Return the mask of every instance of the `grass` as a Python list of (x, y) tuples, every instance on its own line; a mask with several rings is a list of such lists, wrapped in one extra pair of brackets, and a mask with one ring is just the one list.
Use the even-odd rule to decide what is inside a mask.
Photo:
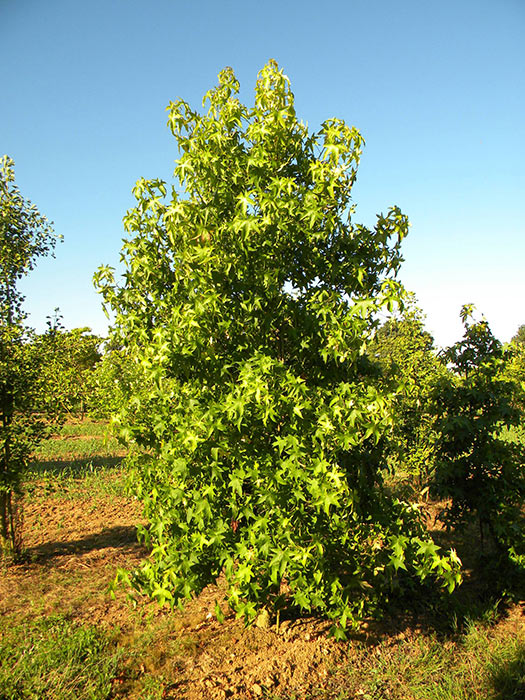
[(82, 421), (65, 423), (61, 428), (58, 434), (42, 442), (35, 451), (34, 458), (34, 463), (38, 464), (59, 465), (64, 462), (95, 459), (101, 460), (123, 454), (121, 446), (115, 438), (109, 434), (107, 422), (95, 421), (87, 418)]
[(32, 468), (27, 472), (24, 487), (25, 498), (27, 502), (40, 501), (51, 498), (64, 499), (85, 499), (87, 493), (92, 497), (121, 496), (126, 495), (125, 475), (120, 468), (121, 458), (103, 460), (76, 460), (64, 466), (58, 467), (54, 464), (43, 468)]
[(439, 638), (435, 633), (419, 637), (415, 640), (403, 641), (391, 647), (385, 644), (379, 645), (369, 654), (365, 651), (364, 664), (349, 671), (349, 679), (355, 694), (365, 700), (378, 700), (385, 697), (394, 700), (488, 700), (522, 700), (525, 696), (525, 631), (518, 635), (501, 637), (493, 634), (491, 626), (469, 623), (465, 632), (454, 639)]
[(28, 625), (18, 626), (5, 630), (0, 641), (0, 697), (4, 700), (21, 700), (27, 698), (44, 700), (103, 700), (109, 697), (122, 653), (117, 648), (113, 639), (93, 626), (75, 624), (60, 616), (50, 616), (35, 621)]
[(33, 459), (25, 475), (24, 491), (27, 501), (50, 498), (83, 499), (87, 493), (101, 497), (106, 496), (125, 496), (125, 481), (122, 469), (123, 451), (116, 439), (108, 435), (108, 426), (106, 422), (85, 419), (79, 422), (70, 422), (63, 425), (57, 435), (43, 442), (35, 452)]
[(84, 436), (105, 438), (108, 433), (108, 423), (105, 421), (97, 421), (86, 417), (84, 420), (67, 422), (62, 427), (59, 434), (63, 437), (75, 437)]

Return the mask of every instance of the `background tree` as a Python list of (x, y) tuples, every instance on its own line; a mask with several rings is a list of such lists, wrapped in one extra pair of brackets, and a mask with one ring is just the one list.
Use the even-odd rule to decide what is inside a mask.
[(17, 549), (19, 544), (16, 528), (16, 509), (14, 497), (19, 489), (21, 475), (37, 442), (47, 429), (38, 412), (43, 398), (38, 391), (39, 358), (29, 345), (30, 333), (24, 326), (25, 316), (22, 309), (23, 297), (17, 287), (19, 280), (33, 268), (38, 257), (52, 254), (57, 239), (49, 223), (29, 201), (24, 200), (15, 184), (14, 162), (5, 155), (0, 162), (0, 542), (2, 549)]
[(122, 412), (123, 417), (127, 416), (128, 405), (132, 397), (142, 392), (142, 373), (137, 366), (136, 357), (129, 357), (127, 352), (124, 348), (112, 346), (111, 342), (104, 342), (100, 361), (95, 365), (94, 370), (89, 376), (88, 405), (89, 415), (95, 418), (106, 419), (117, 416)]
[(434, 487), (440, 496), (450, 498), (452, 502), (442, 511), (441, 518), (446, 524), (458, 528), (464, 527), (474, 518), (478, 520), (482, 544), (485, 533), (490, 536), (498, 551), (525, 565), (525, 551), (524, 522), (521, 512), (525, 490), (525, 453), (522, 443), (505, 440), (501, 432), (504, 428), (519, 424), (520, 414), (512, 404), (513, 387), (502, 375), (507, 353), (500, 343), (493, 335), (485, 319), (475, 322), (473, 318), (473, 306), (464, 306), (461, 315), (465, 328), (464, 338), (449, 348), (443, 356), (455, 373), (436, 388), (435, 409), (439, 419), (440, 435), (436, 444), (438, 465)]
[(101, 359), (102, 338), (93, 334), (90, 328), (77, 328), (67, 331), (62, 324), (62, 318), (57, 308), (54, 315), (48, 318), (48, 332), (34, 338), (37, 351), (47, 361), (41, 366), (40, 377), (42, 391), (51, 394), (57, 410), (63, 414), (78, 415), (82, 418), (94, 400), (94, 375), (96, 367)]
[(272, 60), (258, 75), (253, 109), (237, 100), (239, 85), (231, 68), (220, 73), (218, 86), (206, 95), (207, 112), (200, 114), (181, 99), (169, 106), (169, 123), (182, 154), (174, 170), (181, 187), (168, 189), (162, 180), (139, 180), (135, 188), (136, 206), (124, 219), (130, 237), (124, 242), (123, 257), (128, 269), (120, 286), (109, 268), (100, 269), (96, 280), (116, 318), (112, 334), (141, 372), (140, 391), (133, 395), (121, 420), (122, 433), (139, 448), (133, 479), (151, 525), (142, 531), (153, 555), (130, 580), (162, 601), (178, 602), (198, 591), (225, 571), (229, 603), (239, 614), (251, 618), (261, 605), (288, 602), (304, 610), (319, 609), (338, 621), (339, 630), (371, 608), (399, 582), (405, 569), (416, 577), (435, 576), (452, 588), (459, 577), (454, 559), (439, 556), (436, 546), (425, 537), (416, 509), (388, 498), (381, 488), (382, 438), (391, 421), (387, 400), (360, 371), (360, 359), (379, 310), (395, 305), (401, 292), (395, 277), (401, 263), (400, 246), (409, 224), (397, 206), (378, 218), (374, 229), (353, 222), (351, 196), (363, 140), (358, 130), (337, 119), (327, 120), (314, 135), (297, 119), (288, 79)]
[(525, 443), (525, 325), (522, 325), (512, 339), (511, 343), (506, 347), (505, 360), (501, 373), (501, 378), (511, 383), (513, 387), (513, 396), (512, 400), (513, 406), (520, 412), (520, 425), (513, 430), (521, 435), (521, 440)]
[(387, 388), (396, 391), (393, 403), (394, 416), (389, 459), (390, 468), (403, 478), (407, 477), (418, 491), (426, 490), (432, 478), (435, 466), (435, 421), (431, 407), (434, 387), (448, 371), (438, 358), (431, 334), (425, 330), (423, 313), (415, 304), (413, 297), (409, 295), (402, 312), (387, 320), (378, 330), (367, 351), (371, 359), (378, 363), (381, 370), (381, 377)]
[(512, 339), (512, 343), (525, 346), (525, 323), (518, 328), (518, 330)]

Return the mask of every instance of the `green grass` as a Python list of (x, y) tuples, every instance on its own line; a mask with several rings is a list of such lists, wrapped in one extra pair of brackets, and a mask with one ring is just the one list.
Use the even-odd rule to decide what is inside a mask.
[(36, 463), (54, 463), (82, 459), (101, 459), (114, 456), (122, 453), (122, 447), (114, 437), (110, 435), (108, 423), (101, 421), (95, 421), (87, 418), (82, 421), (65, 423), (56, 434), (45, 440), (37, 447), (32, 459)]
[[(41, 617), (31, 622), (0, 619), (0, 700), (105, 700), (128, 697), (130, 690), (133, 698), (144, 700), (163, 700), (166, 689), (177, 684), (179, 665), (175, 662), (170, 664), (167, 655), (174, 651), (180, 653), (175, 641), (171, 639), (173, 627), (169, 618), (160, 624), (150, 620), (150, 625), (141, 625), (131, 640), (124, 638), (118, 626), (105, 631), (92, 625), (73, 622), (63, 615), (54, 614)], [(167, 675), (165, 671), (166, 663), (170, 670)]]
[(119, 451), (120, 447), (116, 440), (112, 438), (106, 441), (100, 438), (88, 438), (79, 438), (72, 441), (67, 439), (63, 440), (50, 439), (41, 443), (35, 452), (34, 457), (34, 461), (43, 462), (60, 462), (78, 459), (86, 459), (110, 457), (115, 455)]
[(87, 494), (91, 497), (123, 496), (127, 495), (125, 474), (123, 470), (119, 469), (120, 459), (115, 462), (106, 459), (99, 462), (91, 461), (83, 462), (77, 461), (60, 468), (49, 466), (45, 468), (36, 465), (26, 473), (23, 488), (27, 502), (45, 500), (50, 498), (84, 500)]
[(523, 640), (510, 639), (498, 646), (487, 664), (486, 669), (490, 683), (494, 691), (494, 700), (523, 700), (525, 696), (525, 644)]
[(20, 625), (4, 631), (0, 641), (0, 699), (5, 700), (21, 700), (25, 699), (44, 700), (104, 700), (109, 697), (121, 654), (111, 637), (91, 626), (73, 624), (60, 615), (39, 619), (30, 625)]
[(466, 632), (455, 639), (440, 638), (435, 634), (421, 636), (414, 640), (402, 641), (394, 646), (378, 645), (370, 654), (362, 648), (363, 662), (349, 672), (349, 680), (353, 690), (363, 700), (379, 700), (383, 698), (394, 700), (483, 700), (523, 700), (525, 696), (525, 634), (519, 637), (507, 636), (500, 638), (492, 636), (487, 626), (468, 624)]
[(108, 430), (108, 425), (107, 421), (95, 421), (88, 418), (81, 421), (64, 423), (60, 431), (60, 435), (63, 437), (86, 436), (84, 435), (102, 437), (107, 436)]
[(33, 458), (33, 462), (60, 462), (78, 459), (86, 459), (112, 457), (123, 450), (116, 439), (112, 437), (106, 438), (102, 436), (98, 437), (88, 436), (79, 437), (73, 436), (67, 436), (64, 438), (51, 438), (42, 442), (35, 451)]
[(84, 421), (64, 424), (56, 435), (42, 443), (35, 452), (33, 460), (25, 474), (24, 483), (24, 491), (28, 500), (54, 497), (70, 499), (84, 498), (87, 493), (93, 496), (125, 496), (125, 480), (121, 466), (123, 460), (121, 447), (115, 438), (108, 437), (108, 423), (86, 419)]

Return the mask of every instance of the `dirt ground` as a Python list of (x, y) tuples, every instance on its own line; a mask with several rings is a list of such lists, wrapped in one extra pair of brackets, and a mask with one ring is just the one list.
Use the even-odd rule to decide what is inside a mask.
[[(349, 643), (336, 642), (327, 635), (329, 623), (315, 618), (285, 619), (277, 626), (263, 623), (247, 628), (230, 614), (222, 624), (213, 615), (215, 600), (221, 598), (220, 584), (208, 587), (181, 612), (158, 607), (154, 602), (142, 601), (134, 609), (122, 591), (112, 600), (107, 589), (118, 567), (133, 569), (147, 553), (136, 541), (135, 524), (141, 520), (140, 504), (135, 499), (104, 497), (65, 500), (60, 498), (36, 499), (24, 506), (24, 537), (27, 559), (24, 563), (4, 567), (0, 580), (0, 616), (13, 616), (19, 621), (56, 613), (66, 614), (76, 622), (94, 624), (105, 629), (119, 628), (117, 644), (130, 653), (114, 686), (112, 698), (140, 698), (138, 678), (142, 673), (165, 678), (164, 697), (191, 700), (221, 700), (227, 697), (252, 699), (261, 697), (312, 698), (328, 696), (340, 683), (339, 675), (352, 659), (357, 647), (376, 643), (376, 631), (372, 623)], [(399, 620), (389, 629), (381, 628), (382, 644), (400, 645), (408, 634), (418, 634), (414, 620)], [(352, 697), (361, 697), (357, 687), (351, 690)], [(516, 625), (524, 622), (516, 612)]]

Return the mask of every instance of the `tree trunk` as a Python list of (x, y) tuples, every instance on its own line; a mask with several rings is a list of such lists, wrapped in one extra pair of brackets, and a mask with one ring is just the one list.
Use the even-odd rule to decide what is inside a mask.
[(0, 524), (1, 528), (0, 535), (2, 541), (1, 544), (1, 549), (6, 551), (9, 547), (9, 527), (8, 504), (8, 494), (3, 491), (0, 494)]

